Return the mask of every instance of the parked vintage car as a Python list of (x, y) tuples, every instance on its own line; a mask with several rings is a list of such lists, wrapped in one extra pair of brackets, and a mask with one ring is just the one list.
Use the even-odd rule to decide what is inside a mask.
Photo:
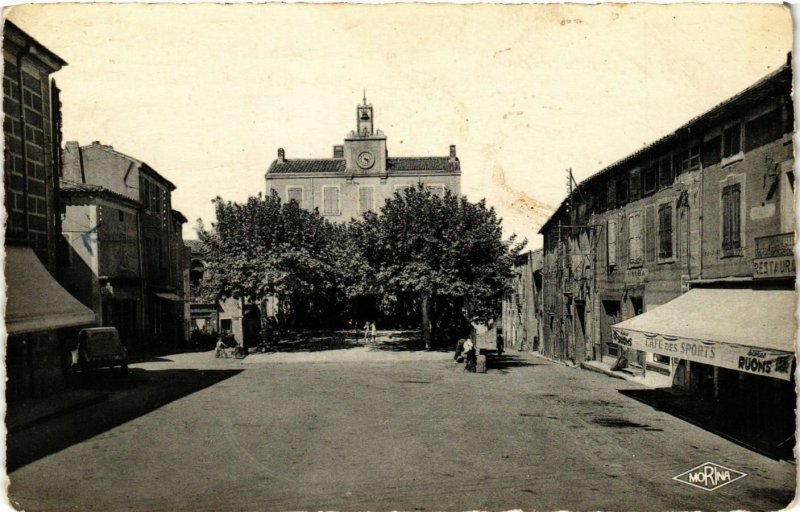
[(78, 335), (77, 347), (72, 352), (72, 371), (84, 371), (89, 369), (119, 366), (123, 374), (127, 374), (128, 366), (128, 357), (127, 350), (122, 343), (116, 327), (83, 328)]

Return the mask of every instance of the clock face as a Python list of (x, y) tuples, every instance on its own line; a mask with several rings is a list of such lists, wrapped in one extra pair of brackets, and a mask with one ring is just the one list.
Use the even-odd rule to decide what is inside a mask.
[(367, 151), (365, 151), (360, 153), (357, 157), (357, 165), (363, 169), (367, 169), (373, 166), (375, 160), (373, 154)]

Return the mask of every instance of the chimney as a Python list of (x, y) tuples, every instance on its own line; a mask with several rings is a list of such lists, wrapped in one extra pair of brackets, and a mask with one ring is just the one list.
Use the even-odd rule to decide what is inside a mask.
[(80, 146), (78, 141), (66, 141), (63, 159), (63, 164), (61, 176), (63, 179), (75, 182), (84, 182), (83, 177)]
[(100, 141), (92, 141), (92, 145), (100, 145)]
[(451, 163), (455, 163), (457, 159), (456, 152), (456, 146), (454, 145), (450, 145), (450, 151), (449, 162)]
[(279, 163), (283, 163), (286, 161), (284, 148), (278, 148), (277, 153), (277, 162)]
[(333, 148), (333, 158), (344, 158), (344, 146), (342, 145), (334, 145)]

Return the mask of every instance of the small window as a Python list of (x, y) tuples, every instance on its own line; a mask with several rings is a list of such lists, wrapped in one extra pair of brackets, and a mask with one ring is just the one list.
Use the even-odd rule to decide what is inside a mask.
[(635, 201), (640, 198), (641, 190), (641, 170), (638, 168), (631, 170), (630, 179), (630, 189), (629, 193), (630, 201)]
[(727, 158), (736, 155), (741, 152), (741, 122), (727, 128), (723, 132), (723, 149), (722, 154), (723, 158)]
[(659, 259), (667, 259), (672, 258), (673, 254), (672, 240), (673, 224), (673, 209), (672, 204), (668, 203), (660, 205), (658, 209), (659, 227), (658, 226), (659, 244)]
[(606, 185), (606, 204), (607, 208), (612, 209), (616, 207), (616, 199), (617, 201), (616, 192), (616, 180), (609, 180)]
[(220, 327), (222, 332), (231, 332), (232, 330), (232, 319), (221, 319), (221, 325)]
[(672, 161), (671, 156), (667, 156), (659, 159), (659, 186), (663, 188), (664, 187), (668, 187), (672, 185), (674, 179), (673, 172)]
[(719, 135), (704, 142), (701, 151), (701, 161), (704, 168), (707, 168), (720, 162), (721, 156), (721, 136)]
[(295, 201), (299, 207), (303, 207), (303, 187), (287, 187), (287, 202)]
[(677, 158), (679, 164), (678, 167), (678, 172), (680, 173), (692, 171), (699, 169), (700, 165), (700, 157), (699, 146), (695, 145), (681, 152)]
[(123, 210), (118, 210), (118, 219), (120, 222), (124, 222), (125, 217), (124, 212)]
[(654, 164), (646, 168), (644, 172), (643, 179), (643, 195), (651, 194), (655, 191), (657, 186), (658, 168), (658, 164)]
[(782, 133), (782, 118), (780, 109), (775, 109), (745, 123), (745, 150), (749, 151), (766, 144), (781, 137)]
[(444, 197), (445, 193), (445, 186), (441, 184), (436, 184), (432, 185), (426, 185), (426, 190), (430, 191), (432, 194), (438, 197)]
[(629, 178), (623, 178), (618, 180), (616, 185), (617, 191), (617, 202), (619, 206), (621, 206), (628, 203), (629, 199)]
[(729, 252), (736, 251), (741, 248), (741, 218), (740, 214), (741, 198), (741, 188), (739, 183), (723, 187), (722, 194), (722, 248), (724, 252)]

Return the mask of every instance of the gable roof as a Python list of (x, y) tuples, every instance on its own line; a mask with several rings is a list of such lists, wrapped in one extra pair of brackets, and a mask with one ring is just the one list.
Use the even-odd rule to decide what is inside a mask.
[[(670, 145), (700, 133), (711, 125), (721, 122), (732, 113), (784, 92), (792, 92), (791, 52), (786, 63), (748, 87), (705, 112), (691, 119), (674, 131), (627, 155), (581, 181), (573, 191), (573, 195), (603, 177), (628, 165), (648, 157), (652, 157), (656, 152), (664, 149)], [(569, 199), (567, 196), (561, 203), (558, 208), (542, 226), (537, 233), (542, 234), (555, 219), (561, 214)]]
[(159, 173), (146, 163), (138, 159), (123, 153), (116, 150), (110, 145), (100, 144), (99, 142), (81, 146), (81, 150), (86, 150), (90, 148), (100, 149), (114, 155), (133, 162), (138, 165), (140, 169), (151, 175), (161, 182), (171, 190), (175, 190), (177, 187), (169, 180)]
[(67, 197), (85, 197), (100, 196), (112, 200), (129, 204), (137, 207), (141, 205), (139, 201), (110, 190), (99, 185), (88, 184), (65, 180), (61, 180), (59, 186), (60, 195)]
[[(344, 159), (338, 158), (328, 158), (326, 159), (286, 159), (281, 163), (276, 160), (272, 162), (267, 172), (268, 175), (274, 174), (307, 173), (346, 173), (346, 163)], [(460, 172), (460, 162), (457, 158), (452, 163), (449, 157), (393, 157), (387, 159), (387, 173), (400, 173), (404, 172), (425, 171)]]

